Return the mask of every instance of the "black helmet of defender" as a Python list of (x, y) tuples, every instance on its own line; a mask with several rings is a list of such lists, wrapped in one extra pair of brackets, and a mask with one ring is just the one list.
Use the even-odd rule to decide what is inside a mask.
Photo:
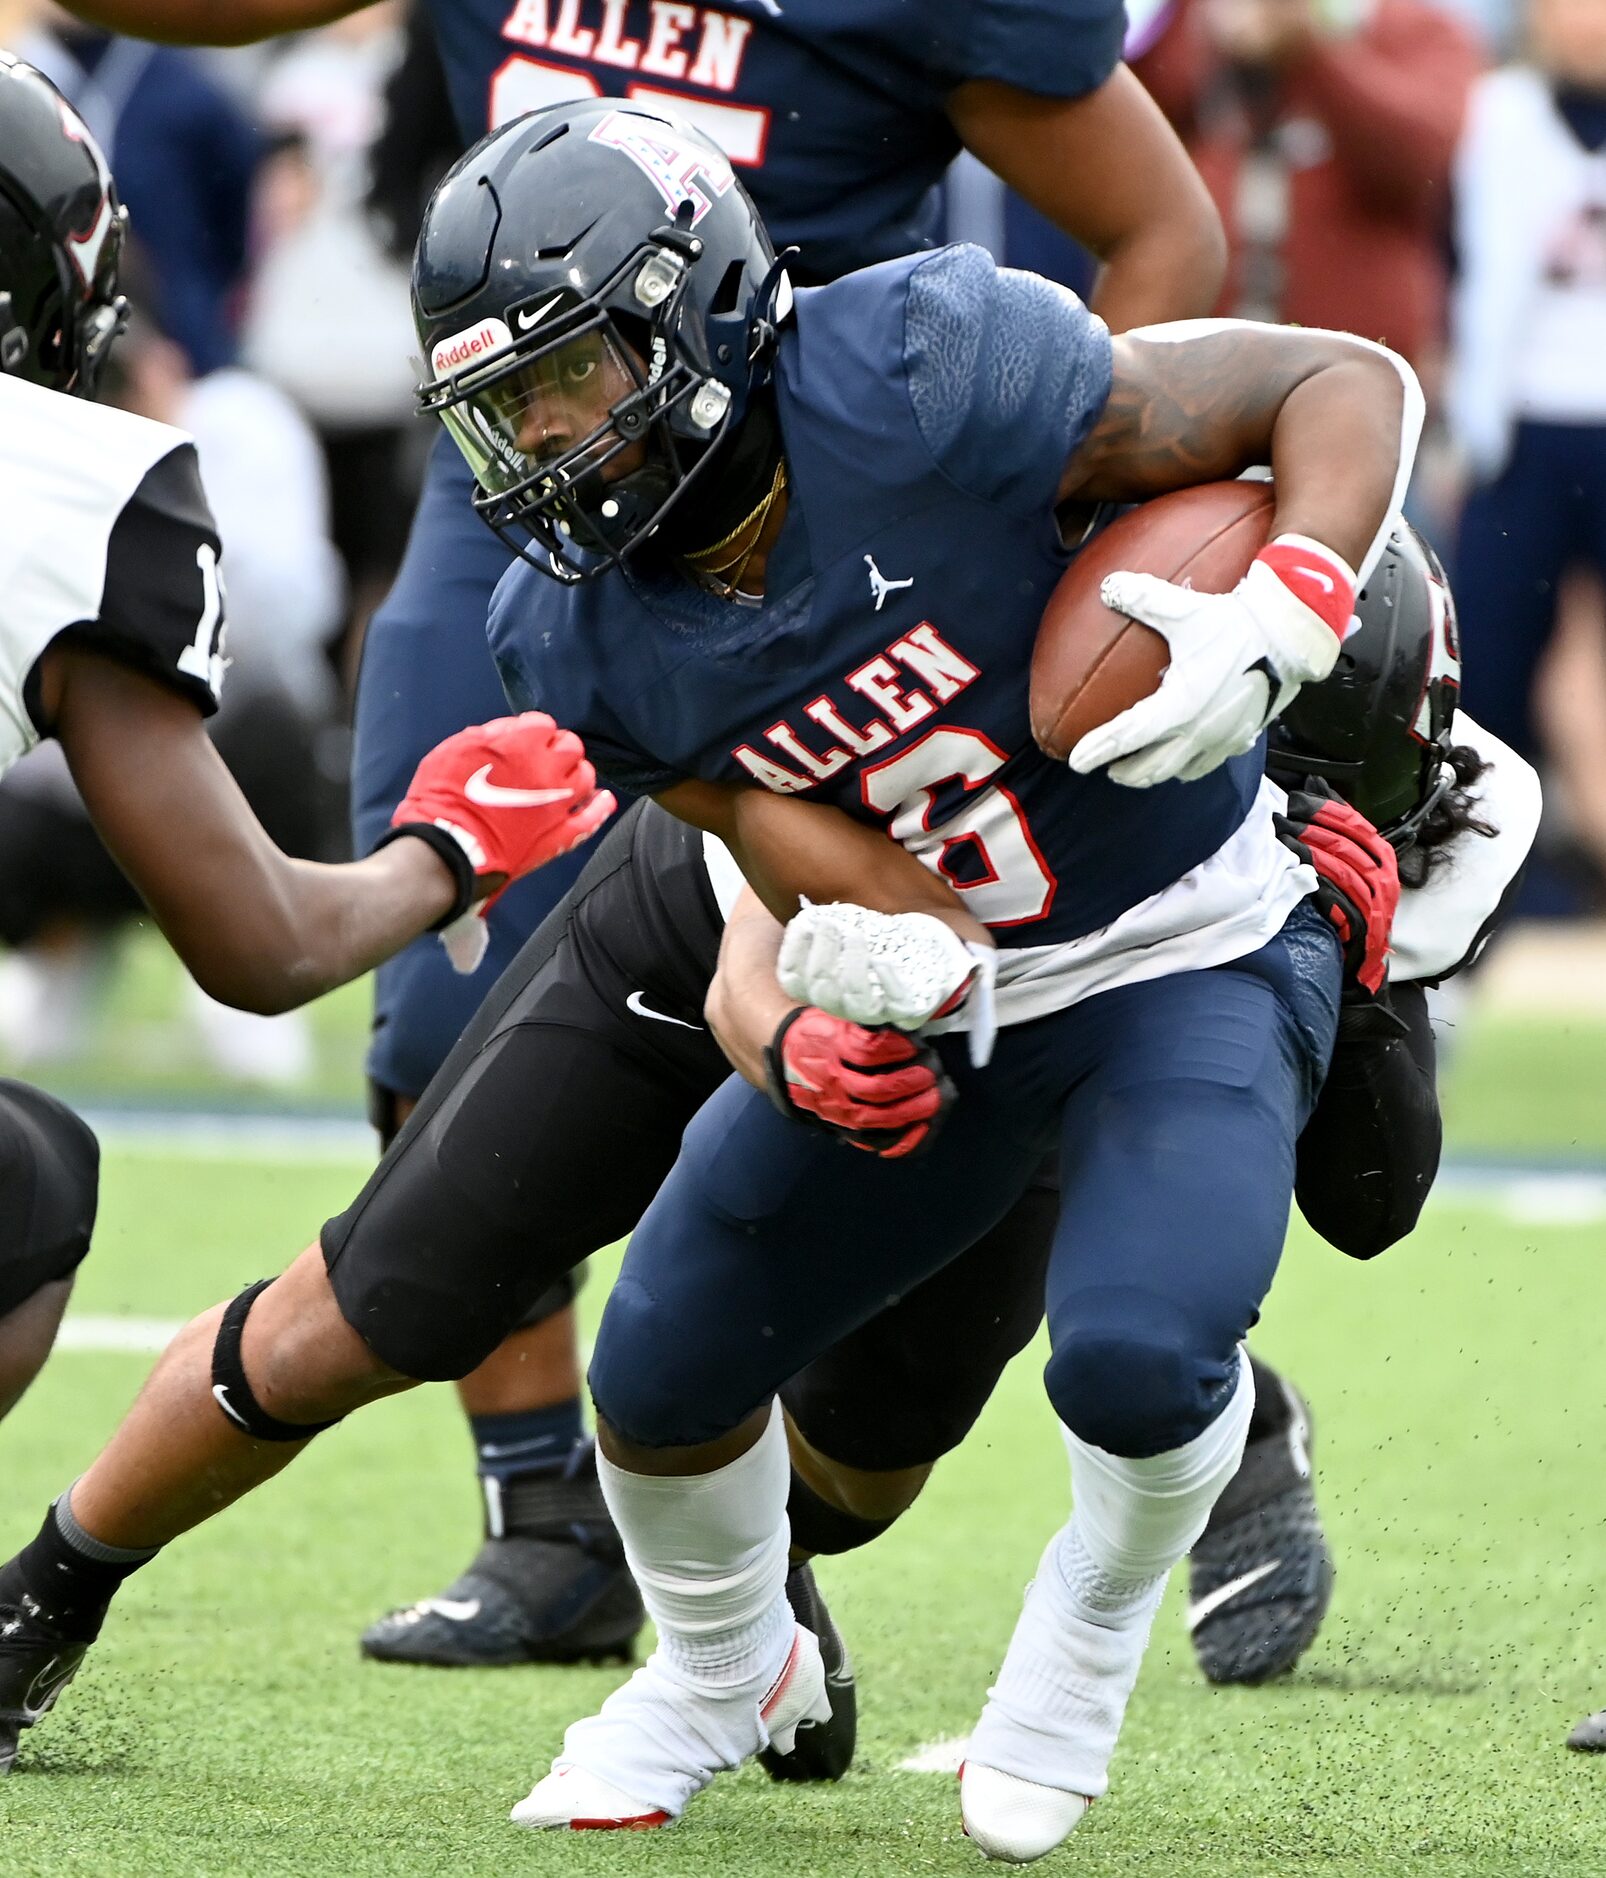
[[(413, 266), (413, 312), (430, 376), (418, 391), (421, 409), (438, 412), (476, 475), (475, 509), (517, 553), (562, 581), (590, 578), (628, 556), (658, 528), (742, 417), (753, 389), (766, 378), (776, 323), (788, 310), (790, 291), (752, 204), (716, 144), (669, 111), (601, 99), (551, 107), (514, 121), (482, 141), (449, 171), (426, 210)], [(543, 432), (545, 413), (567, 385), (587, 383), (600, 403), (585, 434)]]
[(1304, 776), (1320, 776), (1371, 821), (1396, 848), (1405, 849), (1455, 779), (1448, 762), (1460, 685), (1460, 654), (1454, 602), (1444, 570), (1430, 545), (1404, 522), (1393, 533), (1355, 604), (1360, 627), (1346, 639), (1332, 674), (1323, 682), (1303, 688), (1271, 730), (1267, 766), (1276, 781), (1294, 788)]
[(33, 67), (0, 52), (0, 370), (52, 389), (90, 395), (111, 343), (126, 320), (126, 302), (117, 292), (117, 274), (127, 220), (104, 156), (84, 122), (51, 83)]

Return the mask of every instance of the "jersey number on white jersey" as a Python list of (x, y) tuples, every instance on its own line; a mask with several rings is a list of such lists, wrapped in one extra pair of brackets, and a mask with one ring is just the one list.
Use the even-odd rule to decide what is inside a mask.
[(178, 670), (207, 684), (215, 696), (220, 694), (226, 661), (223, 655), (220, 630), (223, 621), (224, 593), (216, 551), (204, 542), (196, 548), (196, 560), (203, 587), (203, 603), (194, 639), (180, 650), (177, 662)]

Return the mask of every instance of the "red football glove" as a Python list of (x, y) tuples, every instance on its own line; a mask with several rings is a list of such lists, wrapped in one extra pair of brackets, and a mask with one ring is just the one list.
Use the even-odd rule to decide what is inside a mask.
[(904, 1157), (927, 1147), (955, 1093), (934, 1050), (894, 1028), (866, 1028), (807, 1005), (787, 1013), (765, 1053), (769, 1095), (783, 1113), (822, 1127), (856, 1148), (890, 1159)]
[[(597, 788), (595, 773), (578, 736), (560, 729), (545, 712), (530, 712), (463, 729), (425, 755), (391, 820), (389, 840), (408, 833), (426, 838), (459, 877), (459, 900), (439, 924), (448, 952), (459, 971), (473, 970), (483, 955), (486, 941), (485, 915), (507, 885), (585, 841), (606, 822), (618, 806), (610, 791)], [(480, 892), (491, 879), (498, 881), (488, 892)]]
[(1279, 837), (1318, 873), (1317, 904), (1334, 926), (1344, 944), (1346, 977), (1374, 998), (1385, 982), (1390, 935), (1401, 892), (1395, 851), (1360, 812), (1331, 793), (1324, 784), (1310, 778), (1305, 789), (1289, 793), (1287, 814), (1274, 817)]

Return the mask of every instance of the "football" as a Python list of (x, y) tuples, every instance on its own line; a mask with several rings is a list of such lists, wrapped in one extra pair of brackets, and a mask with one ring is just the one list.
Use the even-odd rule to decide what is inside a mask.
[(1270, 483), (1230, 481), (1178, 490), (1143, 504), (1116, 519), (1081, 550), (1052, 593), (1037, 634), (1030, 673), (1030, 716), (1033, 736), (1044, 753), (1061, 762), (1085, 735), (1157, 689), (1170, 657), (1165, 639), (1151, 628), (1105, 607), (1099, 593), (1105, 575), (1120, 570), (1145, 571), (1204, 592), (1226, 592), (1236, 585), (1270, 536), (1275, 497)]

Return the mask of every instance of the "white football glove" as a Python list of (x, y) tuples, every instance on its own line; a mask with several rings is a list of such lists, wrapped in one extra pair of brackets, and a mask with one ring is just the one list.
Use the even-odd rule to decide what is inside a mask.
[[(1233, 591), (1222, 596), (1199, 593), (1145, 573), (1116, 571), (1101, 583), (1103, 604), (1150, 626), (1165, 637), (1172, 657), (1156, 691), (1081, 739), (1069, 754), (1070, 768), (1084, 775), (1107, 764), (1113, 781), (1143, 788), (1174, 779), (1194, 781), (1252, 746), (1269, 720), (1287, 706), (1302, 684), (1327, 677), (1337, 658), (1341, 636), (1263, 559), (1257, 559)], [(1351, 594), (1354, 579), (1332, 551), (1318, 548), (1322, 565), (1303, 574), (1326, 583), (1329, 592), (1347, 576)]]
[(948, 924), (926, 913), (884, 915), (851, 903), (805, 904), (784, 929), (777, 967), (778, 982), (790, 997), (865, 1026), (891, 1025), (910, 1032), (955, 1009), (975, 990), (978, 1003), (970, 1024), (972, 1062), (984, 1063), (990, 1053), (994, 1024), (991, 996), (996, 960), (991, 948), (966, 945)]

